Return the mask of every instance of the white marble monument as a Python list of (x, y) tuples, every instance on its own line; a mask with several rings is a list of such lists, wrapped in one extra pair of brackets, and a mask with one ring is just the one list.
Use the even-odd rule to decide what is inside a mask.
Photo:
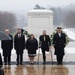
[(46, 30), (48, 32), (46, 33), (50, 35), (53, 31), (53, 12), (50, 10), (32, 10), (30, 11), (29, 11), (27, 15), (28, 15), (28, 31), (30, 34), (34, 34), (36, 38), (37, 37), (38, 39), (39, 35), (41, 35), (43, 30)]

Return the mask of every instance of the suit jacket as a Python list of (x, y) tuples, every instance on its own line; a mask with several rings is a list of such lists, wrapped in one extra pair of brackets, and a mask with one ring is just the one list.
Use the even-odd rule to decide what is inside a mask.
[(17, 33), (14, 38), (14, 48), (16, 51), (16, 53), (21, 54), (23, 54), (23, 50), (25, 49), (25, 38), (23, 34), (21, 34), (21, 38), (20, 36), (19, 38)]
[(54, 36), (53, 41), (54, 46), (55, 50), (55, 55), (64, 55), (65, 53), (64, 54), (64, 49), (66, 42), (66, 35), (63, 33), (61, 33), (61, 38), (57, 32)]
[(49, 51), (49, 46), (51, 46), (50, 38), (49, 35), (45, 35), (45, 42), (44, 39), (44, 35), (41, 35), (39, 38), (39, 43), (41, 46), (42, 51)]
[(11, 38), (11, 40), (5, 40), (1, 41), (1, 47), (3, 50), (3, 56), (11, 56), (11, 51), (13, 48), (13, 39), (12, 35), (9, 34), (9, 35)]

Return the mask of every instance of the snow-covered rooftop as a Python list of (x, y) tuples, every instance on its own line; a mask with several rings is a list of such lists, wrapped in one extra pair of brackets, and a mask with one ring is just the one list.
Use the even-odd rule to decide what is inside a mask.
[(42, 10), (44, 9), (36, 9), (29, 11), (28, 14), (53, 14), (53, 11), (49, 10), (44, 10), (46, 9)]

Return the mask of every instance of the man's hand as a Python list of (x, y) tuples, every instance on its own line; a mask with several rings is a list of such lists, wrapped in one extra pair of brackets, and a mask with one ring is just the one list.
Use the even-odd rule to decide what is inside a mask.
[(51, 46), (49, 46), (49, 49), (51, 49)]

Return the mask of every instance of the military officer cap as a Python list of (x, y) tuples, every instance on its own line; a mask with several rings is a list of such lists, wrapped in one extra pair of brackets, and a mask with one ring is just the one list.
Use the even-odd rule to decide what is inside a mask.
[(57, 29), (62, 29), (62, 27), (57, 27)]

